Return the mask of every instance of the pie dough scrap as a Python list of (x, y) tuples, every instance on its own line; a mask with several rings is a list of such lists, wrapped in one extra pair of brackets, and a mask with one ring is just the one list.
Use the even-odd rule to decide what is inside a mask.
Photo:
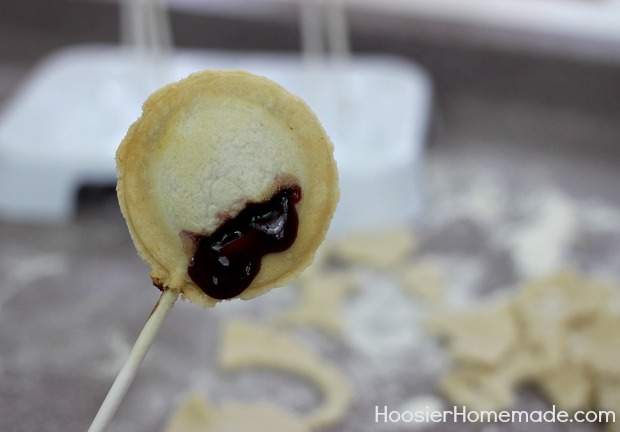
[(477, 309), (445, 312), (439, 313), (428, 320), (427, 324), (430, 330), (447, 339), (451, 356), (455, 359), (485, 365), (496, 365), (504, 358), (509, 351), (515, 347), (518, 341), (519, 331), (517, 324), (510, 312), (508, 305), (500, 303), (492, 306), (481, 307)]
[(313, 383), (323, 392), (323, 403), (317, 409), (303, 417), (303, 421), (313, 430), (333, 425), (341, 421), (346, 414), (351, 403), (352, 395), (349, 383), (337, 368), (315, 356), (309, 349), (287, 333), (254, 322), (230, 321), (224, 330), (221, 346), (218, 352), (218, 362), (221, 368), (227, 371), (236, 371), (247, 368), (271, 368), (293, 374), (306, 379)]
[(550, 369), (556, 367), (566, 360), (567, 354), (567, 348), (570, 344), (570, 335), (561, 323), (552, 319), (549, 320), (541, 319), (540, 320), (520, 321), (521, 343), (536, 359), (540, 369)]
[(299, 305), (279, 315), (276, 320), (280, 323), (291, 325), (302, 325), (314, 327), (336, 337), (341, 335), (343, 330), (343, 324), (341, 319), (343, 303), (353, 290), (357, 288), (354, 278), (350, 274), (343, 272), (331, 272), (322, 274), (315, 274), (311, 277), (303, 277), (298, 280), (301, 297), (301, 301)]
[(334, 244), (333, 253), (335, 257), (346, 262), (371, 266), (382, 270), (391, 269), (403, 262), (403, 260), (413, 252), (415, 248), (415, 240), (411, 229), (404, 227), (398, 227), (390, 230), (350, 234)]
[[(503, 305), (491, 305), (465, 311), (445, 312), (435, 315), (428, 325), (440, 335), (447, 338), (454, 365), (441, 380), (441, 387), (448, 399), (475, 409), (503, 409), (511, 405), (516, 387), (527, 382), (538, 387), (547, 398), (560, 409), (571, 412), (593, 409), (620, 411), (620, 313), (615, 302), (618, 292), (615, 287), (588, 279), (571, 270), (566, 270), (528, 283)], [(608, 424), (610, 430), (618, 430), (617, 422)]]
[(612, 313), (603, 309), (592, 322), (590, 326), (584, 332), (584, 353), (586, 354), (583, 359), (594, 371), (620, 380), (620, 314)]
[(276, 405), (265, 402), (253, 403), (224, 403), (218, 406), (211, 405), (201, 393), (195, 393), (187, 396), (181, 403), (170, 418), (163, 432), (238, 432), (242, 431), (265, 432), (310, 432), (309, 428), (299, 419), (293, 415), (283, 410)]
[(566, 270), (554, 274), (548, 277), (532, 281), (526, 284), (515, 297), (513, 307), (520, 324), (525, 342), (530, 344), (539, 352), (541, 360), (547, 363), (549, 367), (553, 367), (563, 362), (570, 348), (571, 340), (581, 327), (590, 320), (606, 305), (610, 292), (607, 286), (581, 277), (575, 272), (571, 270)]
[[(548, 373), (534, 351), (522, 346), (518, 346), (506, 355), (500, 362), (490, 365), (464, 361), (457, 362), (442, 378), (440, 382), (440, 387), (446, 397), (456, 404), (464, 405), (471, 409), (480, 410), (499, 411), (510, 407), (514, 402), (519, 385), (526, 383), (538, 383), (541, 376)], [(548, 395), (555, 394), (551, 392), (559, 389), (562, 377), (560, 374), (555, 382), (550, 382)], [(566, 399), (558, 401), (559, 406), (563, 401), (572, 402), (580, 393), (578, 389), (571, 389), (575, 394), (571, 396), (563, 395)]]
[[(607, 421), (607, 430), (610, 432), (620, 432), (620, 379), (611, 379), (608, 377), (600, 377), (596, 380), (595, 393), (596, 406), (598, 410), (610, 411), (615, 414), (615, 422), (611, 421)], [(607, 420), (613, 420), (613, 415), (611, 418)]]
[(481, 411), (499, 411), (508, 408), (513, 404), (515, 396), (514, 386), (505, 375), (494, 369), (468, 365), (462, 365), (454, 368), (446, 373), (440, 380), (440, 388), (449, 400), (457, 406), (467, 406), (470, 410)]
[(548, 277), (532, 281), (524, 286), (515, 298), (516, 311), (524, 317), (524, 321), (549, 323), (554, 322), (564, 325), (574, 325), (587, 320), (605, 305), (610, 296), (609, 288), (605, 285), (580, 277), (575, 271), (567, 269), (553, 274)]
[(418, 259), (411, 263), (406, 264), (396, 272), (406, 290), (412, 294), (415, 298), (434, 304), (441, 303), (445, 298), (445, 276), (443, 268), (438, 262), (428, 259)]
[(534, 382), (544, 373), (548, 370), (547, 364), (542, 361), (538, 352), (530, 347), (521, 343), (519, 343), (514, 350), (508, 353), (503, 361), (495, 367), (512, 385), (516, 387), (522, 383), (529, 383)]
[(537, 381), (538, 385), (547, 398), (555, 404), (559, 409), (573, 413), (577, 411), (591, 408), (593, 388), (593, 384), (591, 378), (591, 374), (582, 366), (566, 362), (559, 365), (559, 366), (546, 371), (540, 375)]
[(142, 115), (129, 129), (117, 152), (118, 199), (139, 256), (151, 267), (151, 278), (158, 288), (179, 290), (183, 297), (203, 307), (211, 307), (221, 300), (206, 294), (188, 275), (188, 267), (198, 247), (198, 239), (210, 236), (227, 221), (236, 218), (248, 205), (264, 203), (286, 188), (300, 189), (294, 206), (299, 222), (295, 240), (287, 250), (263, 256), (259, 272), (246, 289), (234, 297), (250, 299), (291, 281), (310, 263), (329, 226), (339, 196), (336, 165), (333, 156), (333, 146), (315, 115), (304, 102), (270, 80), (242, 71), (202, 71), (156, 91), (144, 102)]

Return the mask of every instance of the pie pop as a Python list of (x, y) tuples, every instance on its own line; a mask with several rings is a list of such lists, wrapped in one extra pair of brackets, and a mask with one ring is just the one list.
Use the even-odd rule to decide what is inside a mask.
[(156, 334), (179, 295), (202, 307), (209, 308), (223, 300), (235, 298), (250, 299), (291, 281), (311, 262), (328, 229), (339, 197), (337, 168), (333, 156), (333, 146), (315, 115), (304, 102), (270, 80), (242, 71), (202, 71), (156, 91), (144, 102), (142, 115), (129, 129), (117, 152), (118, 200), (138, 254), (151, 268), (151, 278), (162, 294), (89, 430), (93, 432), (103, 430), (114, 414)]

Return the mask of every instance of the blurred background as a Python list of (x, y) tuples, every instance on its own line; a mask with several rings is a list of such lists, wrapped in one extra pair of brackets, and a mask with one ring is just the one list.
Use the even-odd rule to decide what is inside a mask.
[[(0, 5), (0, 431), (85, 431), (159, 295), (150, 285), (147, 268), (137, 257), (115, 199), (114, 152), (147, 95), (158, 86), (203, 68), (244, 68), (269, 76), (309, 101), (335, 142), (344, 195), (330, 237), (336, 270), (355, 278), (357, 290), (333, 307), (340, 332), (336, 337), (301, 325), (291, 330), (326, 361), (338, 364), (352, 388), (353, 401), (337, 423), (309, 430), (341, 431), (410, 430), (411, 425), (374, 423), (374, 406), (445, 408), (461, 402), (477, 407), (547, 409), (565, 389), (580, 389), (568, 408), (620, 410), (620, 360), (620, 299), (620, 171), (620, 2), (616, 0), (383, 0), (167, 0), (1, 0)], [(296, 413), (310, 412), (323, 402), (317, 387), (273, 371), (247, 371), (231, 376), (217, 370), (217, 345), (222, 331), (232, 318), (271, 323), (276, 315), (304, 301), (296, 287), (276, 291), (251, 302), (229, 302), (205, 312), (182, 301), (171, 314), (111, 427), (115, 431), (160, 431), (188, 392), (198, 390), (214, 401), (267, 399)], [(573, 345), (561, 345), (551, 363), (536, 363), (532, 373), (502, 381), (503, 402), (475, 405), (489, 394), (450, 392), (453, 366), (480, 368), (478, 353), (499, 340), (514, 338), (473, 381), (486, 383), (504, 375), (505, 359), (533, 344), (525, 292), (544, 293), (559, 289), (542, 315), (553, 316), (562, 333), (550, 333), (550, 339), (594, 340), (601, 324), (594, 318), (605, 315), (604, 347), (585, 344), (605, 363), (574, 352)], [(458, 309), (476, 322), (480, 311), (497, 301), (508, 304), (517, 336), (475, 339), (435, 324), (429, 333), (426, 321)], [(369, 260), (342, 252), (338, 245), (353, 243), (360, 233), (373, 235), (358, 245), (381, 252)], [(606, 286), (599, 302), (574, 316), (567, 312), (579, 296), (592, 297), (599, 281)], [(380, 260), (399, 246), (381, 233), (396, 231), (412, 241), (401, 255), (386, 263)], [(483, 430), (568, 430), (559, 425), (496, 424)], [(424, 430), (480, 430), (480, 424), (422, 424)], [(461, 336), (475, 347), (469, 356), (453, 348)], [(567, 367), (554, 382), (541, 381), (545, 371)], [(604, 430), (604, 424), (571, 425), (570, 431)], [(565, 380), (576, 368), (588, 378), (578, 383)]]

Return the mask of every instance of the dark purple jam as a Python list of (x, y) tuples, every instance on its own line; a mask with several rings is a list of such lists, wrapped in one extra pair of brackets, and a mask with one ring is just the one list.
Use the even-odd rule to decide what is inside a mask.
[(284, 251), (290, 247), (296, 239), (298, 228), (298, 217), (295, 205), (301, 198), (301, 190), (297, 185), (282, 189), (266, 202), (248, 204), (236, 217), (227, 221), (209, 236), (196, 236), (197, 248), (188, 266), (188, 273), (192, 280), (209, 296), (216, 299), (228, 299), (239, 295), (249, 286), (260, 270), (262, 257), (268, 254)]

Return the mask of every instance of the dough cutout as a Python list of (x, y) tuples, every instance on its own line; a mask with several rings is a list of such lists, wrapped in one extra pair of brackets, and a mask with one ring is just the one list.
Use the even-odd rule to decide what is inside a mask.
[(276, 406), (267, 402), (253, 403), (228, 403), (217, 406), (211, 405), (203, 395), (199, 393), (189, 394), (181, 403), (170, 418), (163, 432), (238, 432), (242, 431), (265, 432), (310, 432), (309, 428), (300, 419)]
[(498, 304), (476, 310), (468, 310), (440, 313), (429, 320), (428, 324), (429, 328), (447, 339), (451, 355), (458, 360), (468, 361), (485, 365), (497, 365), (517, 343), (519, 332), (516, 322), (510, 313), (507, 304)]
[(414, 251), (415, 247), (415, 241), (414, 236), (411, 230), (403, 227), (394, 229), (389, 231), (380, 231), (376, 232), (351, 235), (333, 244), (333, 252), (336, 258), (354, 264), (361, 264), (384, 270), (393, 268), (402, 263), (404, 259)]
[(408, 263), (396, 272), (404, 288), (416, 298), (434, 304), (441, 303), (445, 297), (445, 277), (443, 269), (440, 264), (431, 260), (416, 260), (412, 263)]
[(270, 368), (287, 372), (304, 378), (315, 384), (323, 392), (323, 404), (312, 412), (303, 417), (304, 422), (312, 429), (334, 425), (343, 419), (351, 403), (352, 395), (348, 382), (336, 367), (318, 358), (305, 346), (288, 334), (254, 322), (230, 321), (224, 331), (218, 361), (221, 368), (227, 371), (236, 371), (247, 368)]
[[(495, 305), (475, 310), (442, 313), (429, 322), (429, 326), (440, 335), (446, 337), (455, 366), (442, 379), (441, 388), (449, 399), (458, 404), (464, 404), (473, 409), (501, 410), (511, 406), (517, 386), (527, 382), (536, 385), (548, 399), (560, 409), (570, 412), (581, 410), (611, 410), (620, 416), (620, 314), (613, 299), (618, 297), (617, 287), (611, 287), (585, 278), (569, 269), (527, 284), (502, 306)], [(613, 432), (620, 430), (617, 423), (608, 425)]]
[(509, 379), (497, 370), (481, 368), (469, 366), (461, 366), (453, 369), (445, 374), (440, 381), (440, 387), (443, 392), (448, 395), (450, 400), (458, 406), (467, 406), (469, 409), (477, 411), (498, 411), (510, 406), (513, 403), (515, 395), (514, 388)]
[(591, 409), (591, 399), (593, 388), (593, 384), (590, 378), (590, 375), (584, 367), (574, 364), (568, 363), (564, 363), (552, 369), (541, 375), (537, 381), (542, 391), (559, 409), (573, 413), (579, 410), (587, 409)]
[(342, 272), (333, 272), (322, 275), (316, 274), (298, 280), (301, 297), (301, 301), (299, 305), (290, 310), (283, 312), (277, 319), (279, 323), (294, 325), (304, 325), (316, 328), (333, 336), (341, 336), (343, 328), (341, 317), (342, 312), (341, 307), (346, 298), (356, 287), (354, 279), (350, 274)]

